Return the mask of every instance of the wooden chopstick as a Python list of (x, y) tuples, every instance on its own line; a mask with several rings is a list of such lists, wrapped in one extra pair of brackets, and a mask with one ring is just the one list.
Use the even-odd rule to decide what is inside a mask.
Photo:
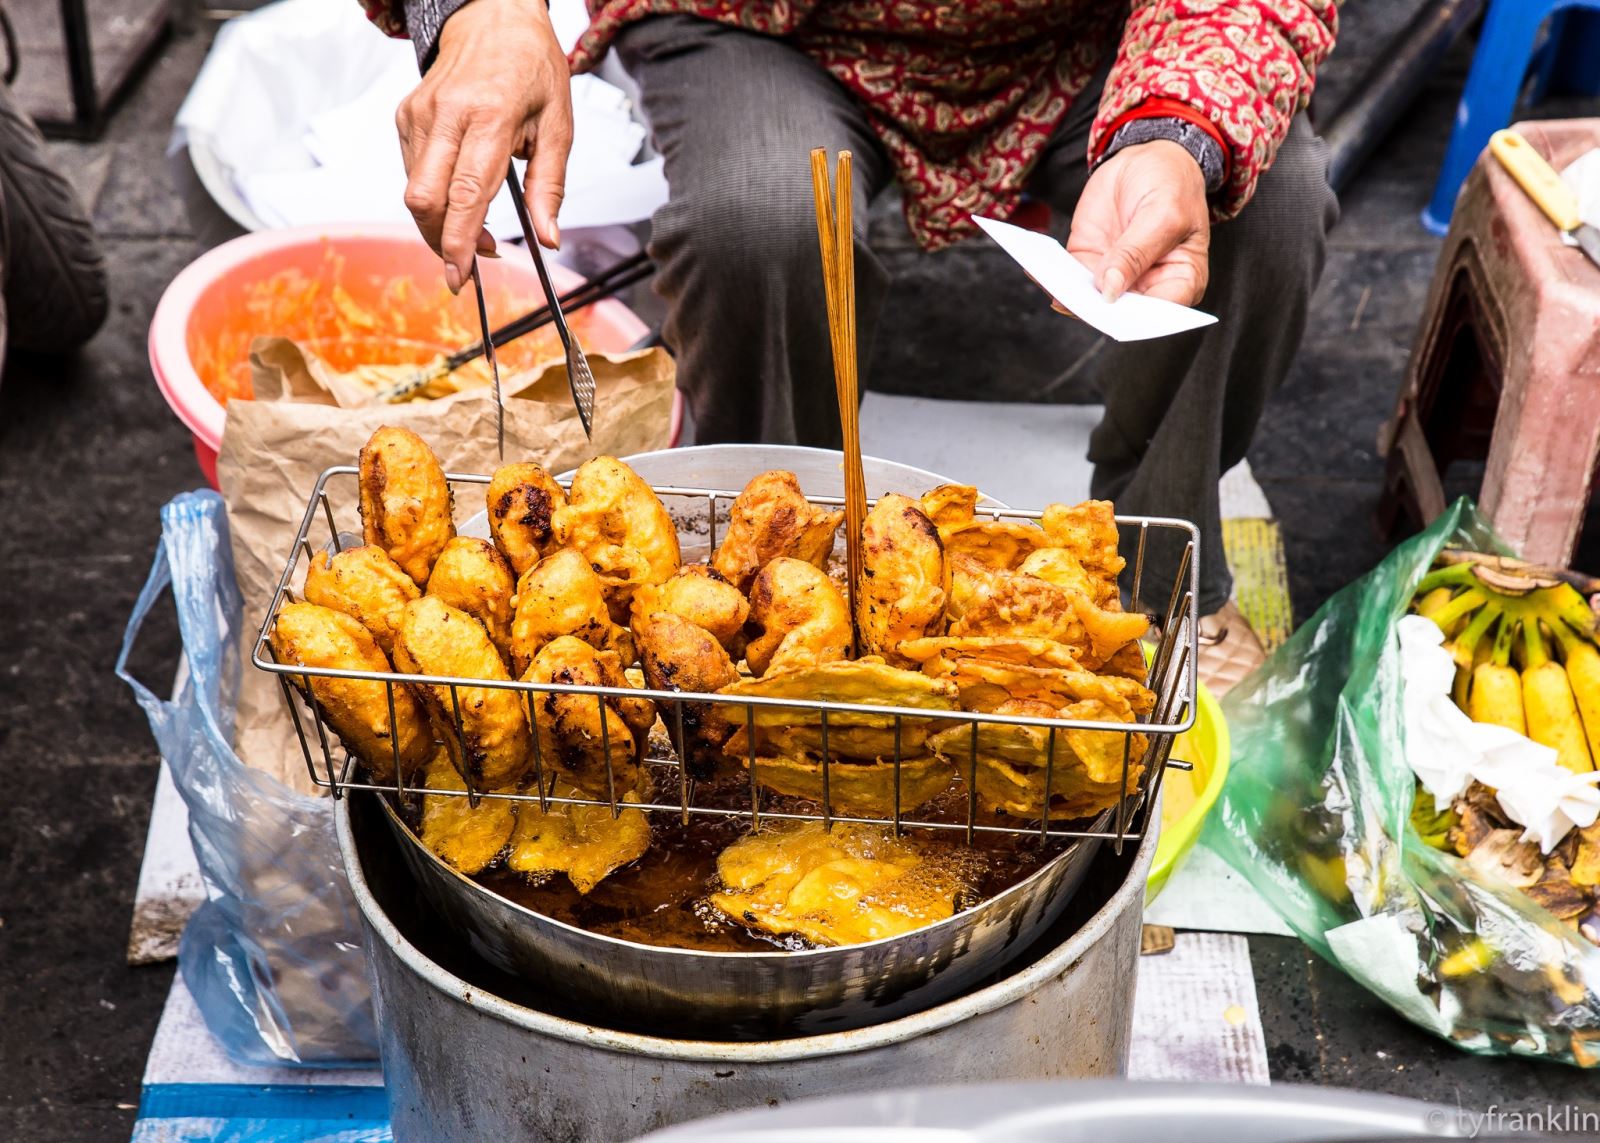
[(862, 572), (862, 532), (866, 510), (866, 495), (860, 443), (855, 291), (853, 260), (853, 222), (852, 153), (846, 150), (838, 154), (836, 187), (830, 190), (825, 148), (816, 148), (810, 156), (839, 412), (842, 432), (847, 540), (847, 581), (851, 607), (854, 656), (859, 657), (861, 650), (856, 604)]

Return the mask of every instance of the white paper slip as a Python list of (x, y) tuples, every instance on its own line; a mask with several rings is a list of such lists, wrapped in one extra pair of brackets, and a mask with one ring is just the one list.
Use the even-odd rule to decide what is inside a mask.
[(1107, 302), (1093, 283), (1093, 274), (1051, 236), (988, 218), (973, 216), (973, 221), (1011, 256), (1041, 288), (1077, 317), (1113, 339), (1121, 342), (1151, 339), (1196, 329), (1217, 322), (1217, 317), (1175, 303), (1139, 294), (1126, 293), (1115, 302)]

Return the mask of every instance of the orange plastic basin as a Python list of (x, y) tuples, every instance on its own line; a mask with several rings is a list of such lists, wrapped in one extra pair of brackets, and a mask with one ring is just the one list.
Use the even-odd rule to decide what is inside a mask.
[[(217, 394), (248, 393), (250, 341), (257, 335), (291, 336), (341, 370), (358, 363), (422, 363), (478, 339), (479, 327), (471, 286), (452, 298), (446, 290), (440, 262), (407, 224), (351, 224), (258, 232), (227, 242), (194, 261), (166, 288), (151, 323), (148, 344), (152, 373), (172, 410), (193, 434), (195, 453), (208, 482), (216, 484), (216, 458), (225, 419), (225, 406)], [(520, 248), (503, 247), (505, 257), (479, 261), (491, 326), (497, 326), (543, 303), (544, 296), (531, 260)], [(587, 351), (620, 353), (644, 338), (649, 329), (622, 303), (608, 299), (572, 315), (572, 326)], [(560, 350), (549, 327), (503, 348), (498, 355), (502, 369), (516, 369)], [(575, 272), (552, 263), (551, 273), (557, 292), (565, 292), (582, 281)], [(679, 413), (674, 409), (673, 440), (677, 436)]]

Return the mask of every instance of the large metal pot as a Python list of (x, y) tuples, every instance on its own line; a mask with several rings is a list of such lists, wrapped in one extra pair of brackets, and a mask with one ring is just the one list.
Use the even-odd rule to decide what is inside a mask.
[[(417, 888), (444, 921), (497, 970), (548, 986), (552, 998), (545, 1006), (634, 1032), (667, 1025), (683, 1036), (755, 1040), (841, 1031), (898, 1018), (957, 996), (1022, 954), (1062, 914), (1097, 852), (1099, 839), (1081, 839), (1023, 881), (961, 913), (906, 935), (851, 946), (800, 951), (708, 952), (649, 945), (590, 932), (525, 908), (463, 876), (427, 850), (385, 802), (385, 816)], [(727, 445), (661, 451), (627, 458), (642, 478), (656, 485), (737, 490), (761, 472), (775, 468), (794, 470), (806, 492), (816, 497), (843, 494), (839, 453), (807, 448)], [(869, 498), (892, 490), (918, 495), (948, 478), (893, 462), (863, 458)], [(686, 549), (707, 536), (686, 534)], [(1109, 811), (1095, 826), (1108, 828)]]
[(936, 1007), (866, 1028), (769, 1042), (733, 1043), (677, 1039), (669, 1026), (648, 1037), (549, 1015), (524, 983), (497, 973), (471, 955), (417, 896), (414, 882), (374, 797), (356, 794), (341, 801), (335, 813), (346, 872), (363, 920), (394, 1134), (397, 1140), (516, 1139), (616, 1141), (696, 1117), (821, 1094), (875, 1091), (915, 1083), (978, 1082), (998, 1075), (1021, 1079), (1117, 1076), (1126, 1069), (1144, 888), (1156, 845), (1155, 830), (1118, 859), (1105, 849), (1068, 912), (1001, 978)]

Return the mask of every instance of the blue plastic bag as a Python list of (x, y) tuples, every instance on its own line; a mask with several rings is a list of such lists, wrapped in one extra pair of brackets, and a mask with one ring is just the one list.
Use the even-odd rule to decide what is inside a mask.
[[(179, 494), (162, 509), (163, 537), (146, 584), (130, 617), (116, 671), (135, 692), (190, 815), (189, 832), (209, 898), (192, 917), (180, 943), (179, 967), (212, 1033), (236, 1061), (251, 1065), (368, 1066), (377, 1058), (377, 1040), (357, 909), (349, 893), (335, 839), (331, 800), (303, 796), (240, 761), (232, 749), (243, 640), (255, 634), (241, 631), (242, 601), (236, 584), (223, 500), (213, 491)], [(129, 674), (126, 662), (144, 619), (169, 584), (177, 606), (185, 658), (172, 698), (163, 701)]]

